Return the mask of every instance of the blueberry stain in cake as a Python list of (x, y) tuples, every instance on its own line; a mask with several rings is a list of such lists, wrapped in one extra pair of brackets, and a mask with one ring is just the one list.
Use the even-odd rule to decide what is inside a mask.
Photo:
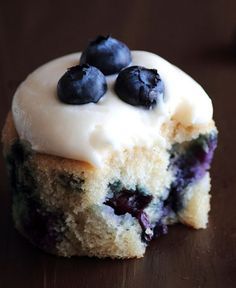
[(13, 196), (13, 213), (16, 223), (21, 223), (17, 225), (21, 232), (29, 238), (33, 244), (39, 247), (48, 251), (52, 251), (56, 252), (56, 245), (62, 241), (66, 228), (64, 213), (59, 209), (53, 209), (48, 210), (46, 206), (42, 202), (37, 191), (32, 191), (33, 187), (28, 187), (27, 193), (18, 193)]
[(23, 162), (27, 160), (32, 156), (33, 152), (31, 148), (31, 146), (29, 142), (22, 140), (17, 139), (12, 145), (11, 148), (11, 153), (7, 156), (9, 156), (8, 160), (10, 161), (12, 160), (17, 161), (18, 164), (22, 164)]
[(11, 181), (11, 186), (13, 194), (13, 213), (16, 224), (22, 233), (28, 237), (34, 244), (43, 249), (56, 252), (56, 244), (62, 240), (66, 226), (63, 212), (58, 209), (51, 210), (49, 211), (40, 198), (36, 181), (34, 175), (37, 172), (30, 166), (30, 162), (33, 152), (29, 143), (21, 140), (16, 140), (7, 156), (8, 170)]
[(82, 192), (83, 190), (83, 185), (85, 181), (83, 178), (79, 177), (75, 177), (75, 175), (67, 173), (64, 172), (64, 173), (59, 174), (57, 178), (57, 182), (63, 187), (65, 188), (67, 192), (71, 193), (72, 191), (78, 193)]
[(106, 75), (111, 75), (117, 73), (122, 69), (128, 66), (131, 62), (131, 53), (129, 49), (125, 44), (118, 40), (109, 36), (98, 36), (95, 40), (91, 41), (88, 46), (83, 52), (81, 56), (80, 64), (84, 64), (87, 63), (98, 68)]
[(131, 66), (121, 71), (118, 76), (115, 83), (115, 91), (121, 100), (129, 104), (134, 106), (138, 106), (142, 107), (146, 109), (151, 109), (155, 107), (163, 98), (164, 92), (164, 85), (156, 69), (149, 69), (139, 66)]
[(34, 244), (43, 249), (46, 249), (50, 251), (56, 251), (56, 246), (63, 238), (66, 226), (63, 212), (58, 209), (49, 210), (44, 206), (39, 198), (35, 197), (28, 197), (23, 200), (23, 203), (19, 201), (14, 205), (22, 205), (20, 217), (21, 219), (23, 233), (26, 233)]
[(166, 235), (168, 232), (168, 226), (165, 224), (164, 224), (162, 220), (161, 220), (157, 222), (153, 230), (153, 237), (154, 239), (161, 236), (162, 235)]
[(215, 133), (205, 135), (201, 135), (195, 140), (189, 142), (191, 143), (181, 144), (175, 144), (172, 149), (170, 163), (170, 169), (173, 170), (174, 175), (175, 179), (171, 185), (169, 196), (165, 203), (167, 207), (171, 207), (176, 213), (183, 208), (183, 202), (184, 192), (187, 186), (201, 179), (209, 169), (213, 158), (214, 152), (217, 146), (217, 134)]
[(57, 86), (57, 95), (61, 102), (68, 104), (72, 104), (76, 105), (92, 103), (97, 103), (100, 99), (107, 91), (107, 85), (105, 77), (101, 71), (95, 67), (85, 64), (83, 65), (79, 65), (69, 68), (68, 70), (60, 79)]
[[(22, 184), (26, 182), (34, 186), (34, 182), (35, 182), (32, 175), (32, 171), (25, 165), (26, 161), (30, 160), (32, 156), (34, 153), (29, 142), (22, 140), (17, 140), (12, 144), (10, 152), (7, 156), (6, 159), (10, 181), (11, 186), (14, 193), (17, 193), (17, 191), (21, 191), (23, 192), (27, 190), (29, 190)], [(24, 170), (24, 173), (21, 173), (21, 169)]]

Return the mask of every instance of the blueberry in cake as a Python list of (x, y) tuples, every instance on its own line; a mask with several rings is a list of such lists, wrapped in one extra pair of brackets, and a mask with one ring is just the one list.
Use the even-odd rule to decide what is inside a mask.
[(4, 153), (13, 193), (13, 216), (17, 230), (35, 245), (50, 253), (63, 256), (84, 255), (102, 257), (123, 258), (142, 257), (151, 240), (167, 232), (169, 225), (180, 222), (195, 228), (206, 228), (210, 206), (210, 179), (209, 170), (217, 142), (217, 130), (212, 117), (213, 111), (211, 100), (202, 88), (189, 76), (159, 56), (145, 51), (130, 51), (126, 45), (111, 37), (98, 36), (82, 53), (77, 53), (62, 57), (46, 64), (30, 74), (18, 88), (14, 96), (11, 110), (8, 115), (2, 135)]

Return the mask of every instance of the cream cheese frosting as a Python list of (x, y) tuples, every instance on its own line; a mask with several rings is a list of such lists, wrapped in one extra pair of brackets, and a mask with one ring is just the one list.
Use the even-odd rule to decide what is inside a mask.
[(157, 69), (165, 87), (164, 98), (154, 109), (148, 110), (130, 105), (120, 100), (114, 91), (114, 85), (117, 74), (106, 77), (108, 88), (106, 93), (96, 104), (92, 103), (80, 105), (70, 105), (60, 102), (57, 96), (57, 82), (69, 67), (78, 65), (81, 53), (77, 53), (65, 56), (52, 61), (40, 67), (27, 77), (18, 88), (14, 96), (12, 106), (13, 118), (19, 137), (30, 142), (34, 150), (39, 152), (87, 162), (96, 167), (102, 167), (112, 151), (122, 151), (137, 146), (151, 147), (157, 142), (166, 145), (165, 140), (160, 134), (160, 128), (163, 123), (173, 119), (187, 126), (203, 124), (208, 124), (213, 116), (213, 109), (211, 100), (200, 85), (185, 73), (159, 56), (145, 51), (132, 51), (132, 65), (136, 65)]

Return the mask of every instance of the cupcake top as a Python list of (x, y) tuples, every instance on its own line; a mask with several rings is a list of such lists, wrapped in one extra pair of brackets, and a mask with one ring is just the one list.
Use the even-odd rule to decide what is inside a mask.
[(42, 66), (29, 75), (26, 79), (18, 88), (14, 96), (12, 106), (13, 118), (19, 137), (30, 142), (34, 150), (39, 152), (87, 162), (94, 166), (101, 167), (112, 152), (121, 151), (137, 146), (151, 147), (156, 143), (168, 145), (160, 132), (161, 125), (173, 119), (185, 126), (206, 125), (212, 120), (213, 112), (212, 102), (201, 86), (185, 73), (159, 56), (145, 51), (130, 51), (126, 45), (113, 38), (100, 36), (90, 43), (83, 53), (76, 53), (56, 59)]

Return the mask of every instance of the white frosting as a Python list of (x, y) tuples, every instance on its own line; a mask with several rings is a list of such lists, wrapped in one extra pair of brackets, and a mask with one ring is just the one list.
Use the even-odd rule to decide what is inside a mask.
[(30, 142), (34, 150), (45, 153), (88, 162), (97, 167), (101, 167), (109, 154), (114, 151), (119, 151), (136, 146), (150, 146), (161, 140), (165, 146), (165, 141), (160, 135), (160, 127), (162, 123), (172, 118), (187, 126), (208, 123), (212, 118), (213, 111), (212, 102), (200, 85), (194, 81), (191, 77), (159, 56), (148, 52), (140, 51), (132, 51), (132, 65), (139, 65), (148, 68), (156, 68), (165, 85), (164, 99), (152, 110), (147, 110), (129, 105), (118, 98), (113, 89), (116, 76), (107, 76), (108, 89), (106, 93), (97, 104), (92, 103), (83, 105), (69, 105), (60, 102), (57, 97), (57, 82), (68, 68), (78, 64), (80, 57), (80, 53), (71, 54), (47, 63), (36, 70), (20, 85), (14, 96), (12, 107), (13, 116), (16, 128), (20, 138)]

